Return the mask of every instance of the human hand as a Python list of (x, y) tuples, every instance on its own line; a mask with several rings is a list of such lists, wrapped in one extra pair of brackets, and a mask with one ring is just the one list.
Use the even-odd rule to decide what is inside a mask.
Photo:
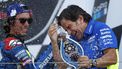
[(52, 23), (54, 24), (51, 24), (50, 28), (49, 26), (48, 34), (52, 42), (55, 41), (57, 42), (58, 33), (57, 32), (58, 25), (56, 23)]
[(27, 59), (29, 60), (24, 61), (22, 65), (25, 66), (25, 65), (30, 63), (31, 62), (33, 61), (31, 59)]
[(89, 56), (81, 56), (78, 58), (79, 68), (90, 68), (92, 66), (91, 61), (88, 57)]

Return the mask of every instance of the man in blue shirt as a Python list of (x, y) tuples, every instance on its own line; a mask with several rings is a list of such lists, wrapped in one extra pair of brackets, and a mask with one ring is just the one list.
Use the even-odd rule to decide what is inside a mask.
[[(90, 15), (88, 13), (78, 6), (74, 5), (70, 5), (72, 6), (69, 6), (63, 10), (57, 19), (58, 21), (58, 25), (62, 26), (64, 29), (65, 30), (67, 31), (71, 38), (78, 42), (82, 47), (84, 51), (84, 55), (80, 55), (78, 58), (77, 62), (79, 62), (79, 68), (99, 69), (107, 69), (107, 67), (113, 65), (117, 63), (117, 41), (114, 33), (105, 23), (94, 21)], [(58, 39), (57, 29), (57, 25), (56, 24), (52, 24), (50, 27), (48, 32), (50, 37), (53, 51), (53, 56), (55, 61), (58, 62), (63, 62), (59, 51), (57, 39)], [(58, 65), (59, 69), (68, 67), (67, 66), (67, 64), (63, 63), (59, 63)]]

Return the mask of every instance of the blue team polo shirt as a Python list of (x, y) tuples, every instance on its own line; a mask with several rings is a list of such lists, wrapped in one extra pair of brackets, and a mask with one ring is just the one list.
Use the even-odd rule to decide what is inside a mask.
[[(117, 48), (117, 40), (114, 33), (105, 23), (99, 22), (92, 20), (88, 23), (88, 24), (84, 32), (84, 36), (83, 39), (79, 41), (79, 42), (83, 48), (84, 50), (84, 54), (90, 58), (88, 59), (95, 59), (99, 58), (104, 55), (103, 51), (108, 48)], [(93, 67), (95, 68), (88, 68), (91, 69), (108, 69), (106, 68), (99, 68)], [(73, 36), (70, 37), (73, 38), (75, 40), (77, 39)]]

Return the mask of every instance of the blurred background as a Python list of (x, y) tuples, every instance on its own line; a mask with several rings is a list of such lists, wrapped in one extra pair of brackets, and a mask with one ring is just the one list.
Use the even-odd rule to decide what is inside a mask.
[[(119, 53), (120, 57), (121, 59), (122, 58), (122, 19), (121, 20), (122, 14), (122, 7), (121, 9), (122, 4), (122, 0), (0, 0), (0, 41), (2, 41), (5, 37), (6, 34), (4, 34), (3, 25), (7, 24), (6, 23), (6, 7), (11, 3), (15, 2), (19, 2), (27, 4), (32, 9), (33, 13), (33, 17), (34, 21), (33, 22), (28, 33), (28, 35), (25, 42), (27, 44), (28, 48), (32, 54), (33, 54), (35, 58), (37, 58), (39, 53), (43, 52), (46, 48), (47, 46), (50, 42), (50, 40), (47, 34), (47, 30), (48, 30), (50, 24), (53, 23), (54, 20), (56, 16), (60, 14), (61, 11), (69, 5), (73, 4), (78, 5), (84, 9), (86, 11), (96, 20), (104, 22), (111, 28), (112, 28), (115, 33), (117, 37), (118, 43)], [(122, 69), (122, 59), (118, 62), (120, 63), (119, 69)], [(2, 58), (1, 54), (0, 56), (0, 60)]]

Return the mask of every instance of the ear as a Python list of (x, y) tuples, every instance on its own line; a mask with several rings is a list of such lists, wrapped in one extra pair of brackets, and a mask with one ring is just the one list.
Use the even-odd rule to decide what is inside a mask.
[(83, 23), (84, 21), (84, 19), (82, 15), (79, 15), (78, 20), (77, 18), (77, 23)]

